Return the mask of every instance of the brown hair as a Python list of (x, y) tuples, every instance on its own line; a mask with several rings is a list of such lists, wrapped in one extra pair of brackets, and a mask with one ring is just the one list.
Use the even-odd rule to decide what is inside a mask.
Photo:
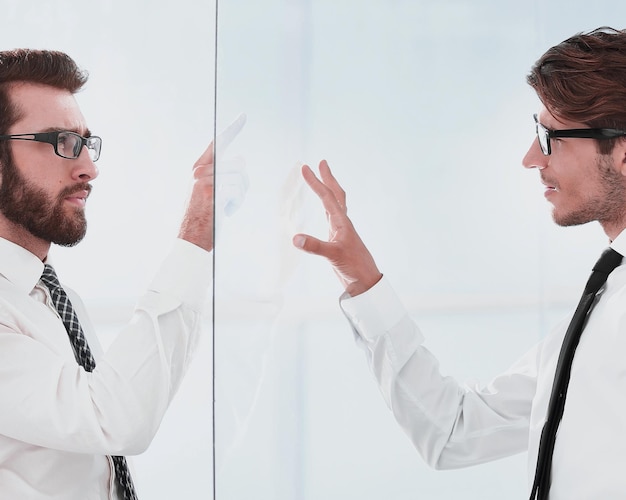
[[(9, 51), (0, 51), (0, 134), (6, 134), (8, 130), (19, 118), (19, 111), (10, 100), (9, 91), (12, 84), (20, 82), (26, 82), (47, 85), (75, 93), (79, 91), (87, 81), (88, 74), (79, 68), (73, 59), (63, 52), (43, 50), (17, 49)], [(5, 141), (0, 141), (0, 164), (10, 160), (9, 144)]]
[[(604, 127), (626, 130), (626, 30), (618, 30), (608, 27), (601, 27), (587, 33), (579, 33), (551, 48), (536, 62), (527, 78), (527, 82), (531, 85), (546, 108), (557, 117), (585, 124), (591, 128)], [(618, 138), (598, 141), (598, 149), (601, 154), (610, 154)]]

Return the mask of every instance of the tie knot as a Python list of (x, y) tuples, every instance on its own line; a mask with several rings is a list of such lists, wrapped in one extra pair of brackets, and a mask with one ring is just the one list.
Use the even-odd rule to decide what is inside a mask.
[(621, 263), (623, 256), (619, 253), (613, 249), (609, 247), (602, 254), (599, 259), (596, 263), (593, 268), (594, 271), (598, 271), (608, 275)]
[(607, 248), (602, 254), (594, 266), (593, 271), (589, 279), (585, 288), (585, 294), (594, 294), (598, 292), (607, 279), (609, 274), (621, 263), (623, 256), (619, 253), (611, 248)]
[(60, 283), (53, 267), (49, 264), (45, 264), (43, 274), (42, 272), (41, 280), (49, 289), (53, 289), (60, 288)]

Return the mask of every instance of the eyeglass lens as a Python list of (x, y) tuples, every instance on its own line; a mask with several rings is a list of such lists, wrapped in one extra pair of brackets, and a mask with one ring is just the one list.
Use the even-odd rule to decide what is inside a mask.
[(538, 121), (536, 114), (534, 117), (536, 125), (536, 133), (540, 147), (544, 155), (550, 155), (550, 140), (548, 132), (546, 128), (541, 125)]
[(91, 160), (95, 161), (99, 158), (100, 150), (100, 141), (98, 137), (91, 137), (84, 139), (80, 135), (70, 132), (62, 132), (58, 134), (57, 143), (57, 151), (59, 155), (68, 158), (78, 158), (81, 152), (83, 145), (83, 140), (87, 147)]

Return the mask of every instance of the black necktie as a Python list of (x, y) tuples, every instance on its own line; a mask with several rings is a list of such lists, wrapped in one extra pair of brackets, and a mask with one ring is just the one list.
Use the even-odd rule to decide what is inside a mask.
[[(67, 295), (61, 286), (52, 265), (46, 264), (41, 279), (49, 291), (55, 307), (65, 326), (77, 361), (86, 371), (91, 372), (95, 367), (95, 362), (77, 316)], [(125, 457), (121, 456), (111, 456), (114, 466), (117, 479), (125, 500), (137, 500), (136, 494)]]
[(587, 283), (580, 301), (566, 332), (558, 359), (553, 386), (549, 402), (546, 419), (541, 436), (534, 483), (532, 489), (530, 499), (547, 500), (550, 487), (552, 456), (558, 427), (562, 417), (574, 354), (579, 341), (588, 315), (594, 302), (597, 293), (606, 280), (608, 276), (622, 261), (622, 255), (608, 247), (595, 265)]

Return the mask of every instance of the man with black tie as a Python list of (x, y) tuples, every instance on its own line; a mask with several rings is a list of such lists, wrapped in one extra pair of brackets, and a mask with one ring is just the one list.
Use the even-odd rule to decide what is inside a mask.
[(340, 305), (353, 328), (390, 409), (428, 464), (443, 469), (473, 465), (529, 450), (529, 490), (531, 498), (557, 500), (626, 498), (626, 275), (621, 256), (626, 255), (626, 50), (626, 31), (601, 28), (588, 33), (575, 35), (547, 51), (533, 67), (527, 79), (543, 104), (534, 119), (537, 136), (523, 160), (524, 167), (537, 169), (557, 225), (568, 226), (599, 221), (611, 244), (596, 266), (571, 321), (563, 323), (508, 370), (483, 387), (467, 388), (440, 374), (437, 361), (423, 346), (424, 338), (356, 232), (346, 213), (346, 196), (324, 160), (319, 165), (320, 179), (305, 165), (302, 176), (320, 198), (329, 218), (331, 238), (326, 242), (305, 234), (294, 235), (293, 243), (299, 249), (328, 258), (345, 289)]

